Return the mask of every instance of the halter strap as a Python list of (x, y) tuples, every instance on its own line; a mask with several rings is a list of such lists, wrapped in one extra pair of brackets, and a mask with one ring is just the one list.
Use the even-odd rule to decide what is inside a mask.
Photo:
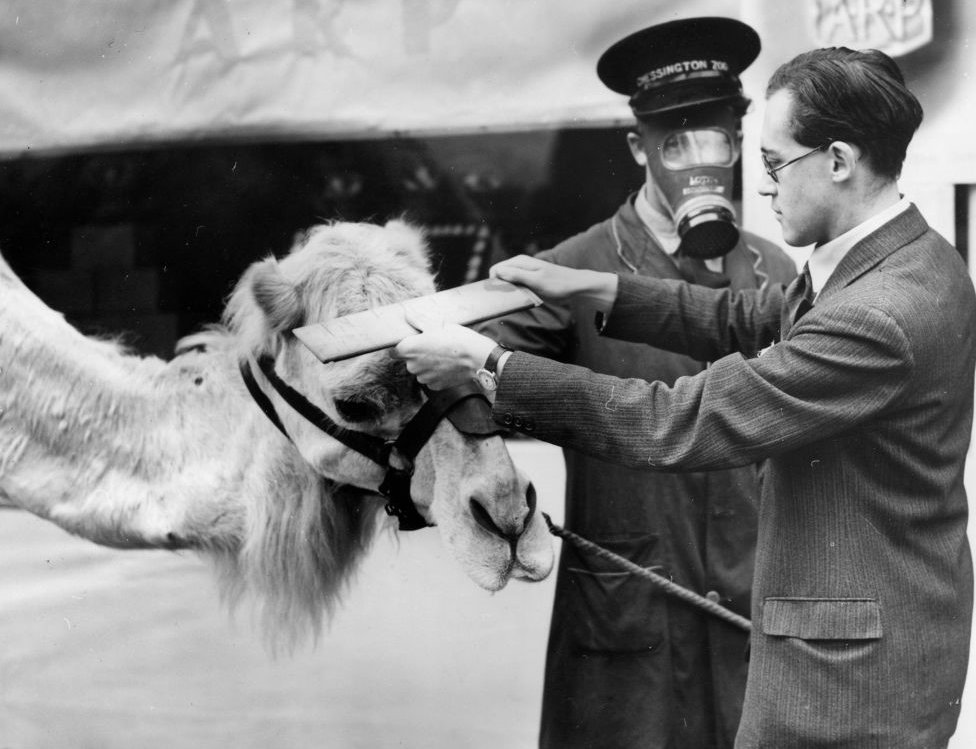
[[(348, 447), (382, 466), (387, 466), (390, 448), (387, 442), (381, 438), (347, 429), (333, 421), (327, 414), (290, 386), (277, 375), (274, 368), (274, 359), (268, 355), (263, 355), (257, 359), (257, 364), (265, 378), (288, 405), (307, 420), (319, 429)], [(274, 414), (272, 421), (286, 434), (280, 420), (267, 396), (262, 392), (263, 399)], [(253, 383), (253, 375), (250, 371), (250, 365), (242, 363), (242, 371), (246, 365)], [(260, 407), (264, 410), (260, 400), (256, 399)]]
[[(447, 418), (464, 434), (486, 436), (508, 432), (492, 420), (490, 403), (474, 382), (435, 392), (427, 391), (428, 398), (394, 441), (389, 442), (377, 437), (345, 428), (335, 422), (324, 412), (279, 377), (274, 369), (274, 358), (264, 354), (255, 362), (265, 378), (288, 405), (317, 428), (386, 469), (386, 474), (378, 490), (387, 500), (385, 512), (397, 518), (400, 530), (416, 530), (430, 525), (417, 509), (410, 495), (410, 485), (416, 456), (429, 439), (442, 419)], [(254, 401), (281, 433), (292, 441), (270, 399), (257, 383), (250, 362), (242, 361), (239, 366), (243, 380)]]
[(257, 383), (248, 361), (240, 361), (239, 368), (243, 380), (252, 398), (266, 416), (285, 437), (291, 440), (271, 401)]
[(428, 398), (411, 420), (406, 424), (398, 438), (393, 442), (393, 447), (396, 452), (412, 461), (429, 439), (442, 419), (446, 417), (460, 432), (470, 435), (487, 435), (504, 433), (508, 431), (499, 426), (491, 419), (489, 402), (479, 387), (473, 383), (465, 383), (454, 387), (438, 391), (426, 390)]

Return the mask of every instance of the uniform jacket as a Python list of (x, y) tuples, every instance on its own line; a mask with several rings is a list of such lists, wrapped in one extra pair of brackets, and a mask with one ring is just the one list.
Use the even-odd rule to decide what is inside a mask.
[(976, 359), (976, 295), (960, 255), (912, 207), (854, 246), (827, 281), (812, 309), (794, 324), (788, 319), (783, 290), (772, 284), (760, 293), (718, 292), (671, 281), (623, 277), (604, 335), (647, 342), (715, 361), (707, 370), (672, 384), (616, 379), (516, 352), (508, 359), (493, 410), (500, 423), (519, 421), (538, 438), (648, 470), (703, 470), (761, 463), (761, 499), (752, 608), (753, 630), (750, 669), (737, 747), (885, 749), (944, 747), (956, 726), (967, 665), (973, 592), (963, 471), (972, 428), (974, 363)]
[[(738, 723), (746, 679), (746, 632), (667, 597), (651, 584), (567, 543), (562, 548), (547, 656), (540, 745), (545, 749), (596, 748), (731, 747)], [(709, 594), (748, 617), (756, 526), (758, 488), (754, 466), (704, 473), (656, 473), (617, 467), (571, 449), (567, 451), (566, 527), (703, 595)], [(698, 359), (637, 343), (621, 342), (596, 335), (592, 313), (581, 309), (544, 306), (483, 325), (482, 332), (516, 349), (565, 361), (619, 377), (643, 377), (673, 383), (678, 377), (697, 374), (706, 366)], [(628, 200), (614, 216), (538, 256), (565, 266), (660, 278), (680, 279), (675, 264), (652, 239)], [(795, 264), (776, 246), (752, 235), (748, 235), (725, 259), (724, 267), (734, 289), (755, 288), (764, 282), (786, 285), (795, 275)]]

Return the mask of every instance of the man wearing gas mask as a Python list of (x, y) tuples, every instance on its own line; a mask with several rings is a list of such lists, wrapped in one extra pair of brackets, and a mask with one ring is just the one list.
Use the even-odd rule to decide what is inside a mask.
[[(732, 200), (734, 169), (740, 150), (740, 119), (749, 105), (737, 75), (757, 57), (761, 43), (752, 28), (729, 18), (695, 18), (662, 24), (634, 33), (610, 47), (599, 60), (596, 73), (609, 88), (627, 96), (638, 122), (627, 138), (634, 158), (645, 171), (645, 184), (610, 218), (538, 256), (569, 267), (679, 279), (736, 289), (788, 283), (796, 274), (795, 264), (777, 246), (739, 229)], [(731, 747), (739, 720), (747, 670), (745, 633), (662, 593), (651, 584), (569, 544), (563, 544), (547, 655), (540, 744), (544, 749), (583, 747), (695, 749)], [(753, 467), (709, 473), (663, 474), (624, 469), (567, 449), (566, 527), (748, 617), (756, 520), (757, 477)], [(651, 347), (598, 337), (590, 311), (548, 305), (482, 325), (481, 332), (512, 348), (581, 365), (602, 373), (668, 382), (700, 372), (708, 364)]]

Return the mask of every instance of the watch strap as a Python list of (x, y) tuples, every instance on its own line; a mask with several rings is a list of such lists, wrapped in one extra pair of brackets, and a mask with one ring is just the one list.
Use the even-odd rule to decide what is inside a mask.
[(495, 347), (489, 354), (483, 367), (487, 371), (493, 374), (497, 374), (497, 365), (502, 356), (507, 352), (511, 351), (511, 349), (503, 344), (499, 343)]

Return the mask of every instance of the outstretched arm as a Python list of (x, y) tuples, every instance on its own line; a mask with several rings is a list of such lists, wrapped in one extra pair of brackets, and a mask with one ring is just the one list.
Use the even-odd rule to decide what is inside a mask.
[[(762, 292), (733, 294), (670, 280), (628, 277), (623, 279), (612, 273), (570, 268), (527, 256), (517, 256), (491, 267), (491, 276), (530, 288), (545, 300), (556, 303), (585, 299), (596, 312), (611, 312), (604, 334), (622, 340), (644, 343), (691, 356), (704, 361), (713, 361), (732, 352), (752, 356), (771, 343), (779, 332), (782, 289), (777, 287)], [(408, 370), (423, 384), (436, 389), (450, 387), (472, 379), (496, 344), (493, 340), (456, 325), (444, 325), (440, 320), (408, 319), (423, 334), (408, 337), (392, 350), (392, 355), (405, 361)], [(498, 368), (500, 374), (508, 357), (503, 357)]]
[(747, 359), (738, 354), (723, 357), (694, 377), (681, 377), (673, 384), (618, 378), (516, 352), (508, 360), (496, 394), (492, 413), (496, 421), (551, 443), (632, 468), (673, 471), (718, 469), (745, 465), (816, 440), (822, 440), (875, 417), (903, 396), (915, 363), (905, 334), (897, 322), (880, 310), (841, 305), (803, 319), (803, 331), (767, 350), (762, 356)]
[(629, 276), (622, 279), (613, 273), (565, 267), (527, 256), (517, 256), (491, 267), (491, 276), (530, 288), (548, 302), (580, 301), (607, 316), (603, 334), (616, 339), (647, 344), (709, 362), (736, 351), (750, 357), (769, 344), (778, 335), (783, 289), (774, 283), (761, 291), (743, 291), (734, 293), (672, 280)]
[[(448, 388), (471, 380), (497, 344), (494, 340), (469, 329), (408, 313), (407, 321), (420, 331), (420, 335), (407, 337), (391, 350), (391, 355), (405, 361), (407, 369), (422, 384), (435, 389)], [(594, 310), (609, 311), (615, 299), (618, 280), (616, 274), (568, 267), (521, 254), (495, 265), (490, 270), (490, 276), (529, 288), (546, 301), (558, 304), (574, 300), (582, 300), (592, 305)], [(500, 375), (507, 358), (506, 354), (496, 367)]]

